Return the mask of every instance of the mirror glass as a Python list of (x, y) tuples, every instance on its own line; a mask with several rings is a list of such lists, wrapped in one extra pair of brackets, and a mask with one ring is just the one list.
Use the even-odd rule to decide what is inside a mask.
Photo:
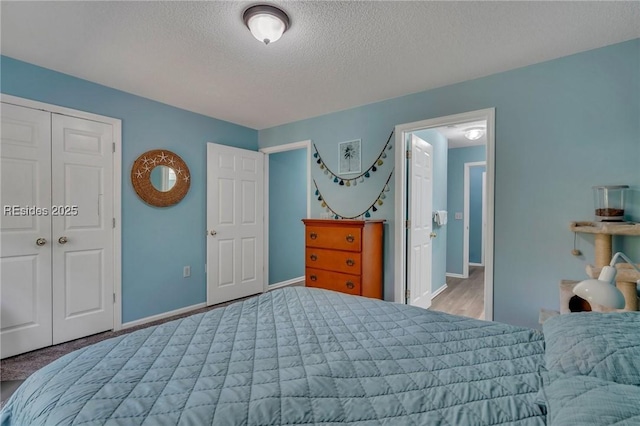
[(176, 175), (175, 171), (171, 168), (167, 166), (162, 165), (158, 165), (152, 169), (150, 175), (150, 179), (152, 184), (156, 190), (163, 192), (168, 192), (175, 186), (176, 182)]

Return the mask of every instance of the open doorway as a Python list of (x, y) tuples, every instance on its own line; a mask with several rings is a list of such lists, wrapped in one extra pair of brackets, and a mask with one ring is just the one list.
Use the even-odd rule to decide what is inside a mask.
[(265, 231), (264, 262), (265, 282), (264, 291), (270, 290), (290, 285), (304, 285), (305, 278), (304, 271), (304, 226), (302, 219), (310, 216), (310, 188), (311, 140), (260, 149), (265, 154), (265, 180)]
[(407, 207), (407, 201), (413, 197), (410, 183), (413, 178), (410, 162), (406, 158), (412, 156), (399, 150), (406, 149), (408, 140), (416, 135), (433, 146), (433, 188), (432, 211), (429, 218), (432, 222), (432, 249), (430, 283), (431, 309), (477, 318), (491, 320), (493, 316), (493, 253), (494, 109), (488, 109), (396, 126), (396, 169), (399, 173), (396, 183), (396, 273), (395, 302), (410, 303), (413, 287), (419, 288), (412, 282), (411, 271), (407, 270), (409, 259), (407, 246), (412, 230), (412, 213)]

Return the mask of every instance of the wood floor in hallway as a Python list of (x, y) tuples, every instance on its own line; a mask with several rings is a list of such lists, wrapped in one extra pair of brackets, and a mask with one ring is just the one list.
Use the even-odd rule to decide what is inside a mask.
[(429, 309), (479, 319), (484, 319), (484, 266), (469, 266), (469, 276), (467, 279), (446, 277), (447, 289), (434, 298)]

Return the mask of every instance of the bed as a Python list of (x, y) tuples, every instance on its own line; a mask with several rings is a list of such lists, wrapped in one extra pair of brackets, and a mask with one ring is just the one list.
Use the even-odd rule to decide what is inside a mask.
[[(628, 383), (609, 382), (613, 377), (589, 377), (590, 371), (570, 371), (571, 357), (563, 347), (562, 324), (549, 331), (557, 342), (555, 357), (545, 352), (545, 341), (540, 331), (449, 315), (408, 306), (317, 289), (293, 287), (272, 291), (251, 299), (100, 342), (64, 356), (30, 376), (5, 405), (0, 415), (2, 425), (453, 425), (547, 425), (550, 413), (560, 422), (566, 418), (558, 413), (568, 405), (554, 406), (547, 400), (561, 401), (567, 389), (562, 380), (588, 379), (586, 384), (569, 383), (572, 389), (601, 385), (598, 380), (624, 387), (617, 394), (629, 395), (629, 389), (640, 389), (633, 376), (636, 365), (625, 365)], [(620, 315), (628, 320), (629, 329), (638, 334), (639, 317)], [(625, 412), (620, 421), (634, 421), (634, 412)], [(625, 354), (634, 358), (638, 345)], [(608, 396), (608, 387), (598, 387)], [(625, 363), (617, 359), (615, 368)]]

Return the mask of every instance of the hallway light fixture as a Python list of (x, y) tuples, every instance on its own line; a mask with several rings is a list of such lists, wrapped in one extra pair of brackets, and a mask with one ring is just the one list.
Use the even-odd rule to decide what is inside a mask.
[(280, 39), (283, 33), (289, 28), (290, 24), (289, 18), (287, 14), (279, 8), (269, 5), (255, 5), (245, 10), (243, 14), (243, 21), (255, 38), (267, 45)]
[(476, 127), (465, 130), (464, 135), (468, 140), (477, 140), (481, 138), (485, 133), (485, 129), (480, 127)]
[[(637, 271), (640, 271), (630, 259), (620, 251), (613, 256), (609, 266), (604, 266), (599, 275), (598, 279), (590, 279), (582, 281), (573, 288), (573, 293), (591, 303), (593, 302), (610, 308), (621, 309), (625, 307), (625, 299), (622, 293), (615, 285), (615, 279), (617, 271), (614, 266), (618, 257), (621, 257)], [(637, 281), (637, 291), (640, 290), (640, 280)]]

